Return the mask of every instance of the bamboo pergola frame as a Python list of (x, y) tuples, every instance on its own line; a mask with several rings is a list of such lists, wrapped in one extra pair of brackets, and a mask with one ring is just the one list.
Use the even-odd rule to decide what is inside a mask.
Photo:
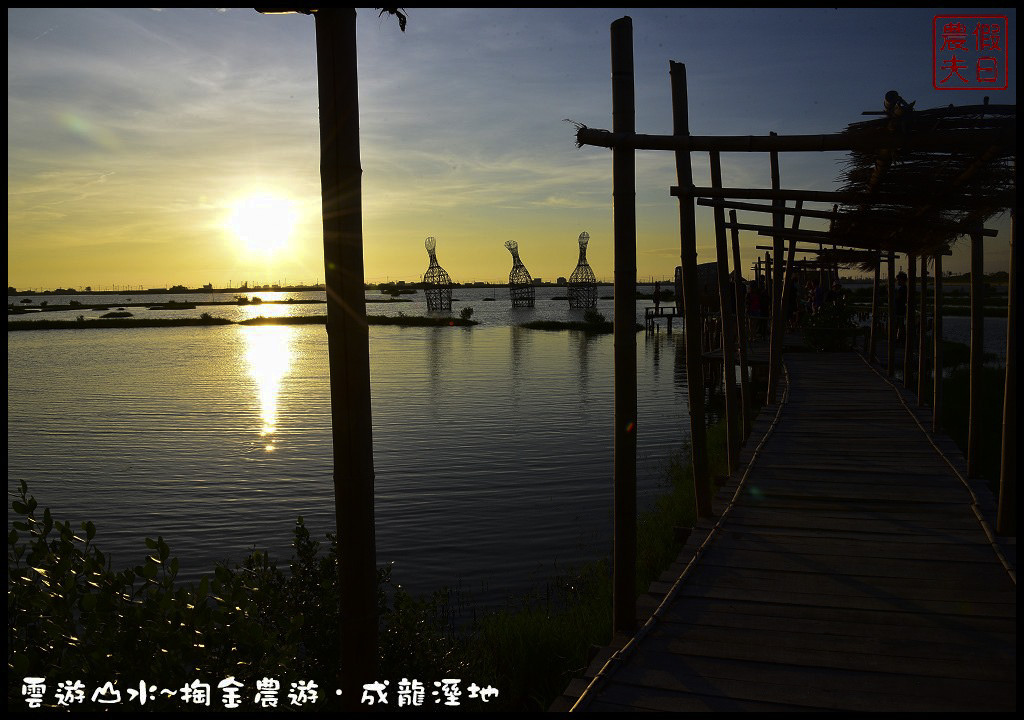
[[(620, 392), (636, 401), (636, 371), (620, 373), (619, 333), (622, 322), (633, 323), (633, 293), (619, 293), (620, 257), (635, 259), (635, 150), (658, 150), (675, 152), (678, 185), (669, 190), (679, 200), (682, 295), (685, 319), (693, 472), (698, 516), (707, 517), (711, 513), (704, 426), (703, 387), (699, 339), (695, 204), (713, 207), (723, 328), (729, 328), (726, 299), (728, 270), (725, 231), (733, 230), (734, 270), (739, 276), (738, 231), (743, 227), (734, 216), (725, 224), (724, 208), (772, 213), (772, 224), (757, 231), (773, 238), (772, 256), (764, 259), (770, 276), (772, 313), (768, 400), (773, 403), (781, 364), (783, 287), (794, 262), (797, 241), (810, 240), (833, 246), (833, 264), (838, 265), (843, 253), (874, 272), (869, 358), (874, 354), (881, 262), (888, 264), (888, 375), (892, 377), (894, 352), (892, 297), (895, 253), (908, 255), (911, 278), (907, 309), (908, 328), (912, 327), (914, 277), (917, 260), (933, 259), (937, 281), (941, 272), (941, 257), (958, 237), (970, 232), (972, 241), (971, 443), (976, 437), (981, 344), (980, 290), (982, 237), (995, 235), (982, 227), (986, 219), (1015, 205), (1016, 107), (1008, 105), (982, 105), (915, 112), (893, 91), (886, 95), (886, 117), (854, 124), (838, 134), (778, 136), (692, 136), (689, 129), (685, 66), (670, 61), (673, 113), (673, 135), (647, 135), (634, 132), (632, 26), (628, 16), (612, 23), (613, 131), (577, 126), (576, 145), (613, 149), (616, 268), (616, 399), (614, 631), (629, 631), (633, 623), (632, 582), (619, 584), (620, 575), (632, 576), (635, 559), (625, 557), (618, 548), (635, 546), (635, 523), (620, 521), (620, 515), (635, 515), (635, 467), (627, 468), (629, 457), (619, 458)], [(783, 188), (780, 178), (778, 153), (840, 151), (851, 153), (842, 189), (835, 191)], [(759, 152), (770, 154), (771, 188), (722, 188), (719, 154), (723, 152)], [(997, 532), (1015, 532), (1013, 506), (1005, 503), (1015, 496), (1013, 441), (1004, 440)], [(1010, 367), (1015, 367), (1012, 327), (1008, 326), (1007, 393), (1004, 402), (1004, 437), (1013, 438), (1015, 423)], [(690, 154), (710, 153), (712, 187), (693, 186)], [(936, 291), (933, 378), (941, 385), (941, 301)], [(830, 219), (828, 232), (799, 230), (799, 217)], [(733, 363), (732, 332), (721, 332), (727, 379)], [(785, 201), (835, 203), (831, 211), (785, 207)], [(910, 332), (905, 337), (904, 382), (910, 388), (912, 344)], [(726, 383), (726, 413), (730, 442), (737, 426)], [(1008, 325), (1015, 316), (1016, 297), (1010, 291)], [(921, 339), (918, 375), (927, 371)], [(787, 214), (795, 217), (794, 227), (786, 229), (783, 220)], [(968, 462), (973, 471), (976, 452), (968, 451)], [(769, 206), (739, 201), (772, 200)], [(727, 460), (731, 463), (735, 449), (729, 444)], [(790, 241), (788, 258), (784, 260), (786, 239)]]

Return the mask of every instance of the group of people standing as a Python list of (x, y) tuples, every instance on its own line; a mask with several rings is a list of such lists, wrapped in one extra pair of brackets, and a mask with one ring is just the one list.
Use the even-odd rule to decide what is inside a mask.
[[(798, 327), (805, 318), (815, 315), (830, 305), (843, 304), (846, 300), (845, 291), (837, 278), (833, 281), (831, 288), (827, 290), (814, 279), (809, 279), (803, 289), (799, 279), (794, 276), (790, 281), (790, 285), (783, 294), (783, 314), (790, 329)], [(761, 279), (748, 284), (745, 296), (746, 313), (749, 320), (749, 331), (753, 339), (764, 339), (767, 335), (767, 322), (771, 315), (771, 296)], [(744, 283), (741, 277), (738, 282)]]

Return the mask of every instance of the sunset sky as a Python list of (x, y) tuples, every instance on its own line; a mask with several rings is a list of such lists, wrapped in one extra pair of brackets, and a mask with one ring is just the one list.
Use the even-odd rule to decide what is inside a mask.
[[(572, 120), (597, 128), (611, 128), (609, 24), (625, 14), (633, 17), (638, 133), (671, 133), (669, 60), (688, 65), (691, 131), (696, 134), (831, 133), (863, 119), (860, 111), (881, 109), (884, 93), (893, 88), (922, 109), (953, 103), (1016, 103), (1015, 10), (956, 10), (409, 9), (407, 32), (370, 7), (357, 14), (366, 281), (418, 280), (428, 265), (423, 239), (436, 236), (438, 259), (457, 282), (507, 280), (512, 261), (502, 243), (515, 239), (532, 275), (548, 280), (572, 273), (580, 231), (590, 232), (589, 260), (599, 279), (612, 280), (611, 152), (575, 146)], [(261, 15), (250, 9), (8, 9), (8, 284), (23, 289), (262, 283), (323, 282), (314, 19), (300, 15)], [(935, 90), (932, 83), (932, 27), (935, 14), (1008, 15), (1010, 84), (1006, 91)], [(671, 153), (637, 153), (638, 276), (668, 277), (679, 260), (678, 210), (668, 188), (677, 182)], [(833, 190), (843, 161), (839, 154), (788, 154), (781, 159), (783, 187)], [(767, 156), (723, 155), (724, 185), (767, 185)], [(986, 271), (1005, 269), (1009, 214), (989, 225), (1001, 231), (986, 247)], [(713, 261), (711, 210), (698, 209), (700, 260)], [(695, 182), (708, 185), (706, 156), (694, 154)], [(745, 265), (762, 242), (747, 232), (743, 238)], [(966, 252), (959, 247), (945, 269), (967, 270)]]

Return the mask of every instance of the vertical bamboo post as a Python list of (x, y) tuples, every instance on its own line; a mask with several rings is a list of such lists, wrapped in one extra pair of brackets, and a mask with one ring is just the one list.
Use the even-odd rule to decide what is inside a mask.
[(916, 257), (912, 255), (907, 255), (908, 273), (906, 307), (903, 368), (903, 384), (908, 390), (912, 388), (912, 381), (915, 328), (914, 316), (915, 304), (916, 268)]
[[(821, 259), (821, 254), (823, 250), (823, 245), (819, 242), (818, 267), (819, 271), (818, 276), (818, 286), (823, 288), (826, 280), (826, 264)], [(836, 208), (834, 205), (833, 211), (835, 212)]]
[(1019, 287), (1016, 277), (1015, 244), (1015, 211), (1011, 211), (1011, 228), (1008, 284), (1007, 333), (1002, 438), (1000, 469), (1000, 486), (997, 513), (997, 525), (996, 532), (1001, 535), (1016, 535), (1016, 373), (1016, 334), (1017, 294)]
[[(716, 236), (717, 268), (721, 322), (721, 345), (723, 356), (726, 433), (727, 438), (726, 447), (727, 472), (731, 477), (739, 452), (741, 430), (736, 410), (735, 375), (735, 353), (734, 324), (729, 312), (729, 284), (728, 253), (724, 211), (720, 204), (716, 204), (713, 209)], [(722, 188), (720, 153), (713, 150), (710, 154), (710, 167), (712, 188)]]
[[(701, 326), (697, 272), (695, 203), (693, 198), (680, 195), (679, 200), (681, 246), (681, 269), (684, 304), (684, 322), (689, 412), (691, 432), (691, 457), (695, 487), (695, 501), (698, 517), (711, 517), (712, 512), (707, 453), (707, 439), (704, 414), (705, 409), (701, 343)], [(689, 136), (687, 87), (685, 65), (670, 61), (674, 136)], [(691, 159), (688, 151), (675, 152), (678, 185), (683, 188), (693, 188)]]
[[(796, 241), (794, 237), (790, 241), (788, 246), (784, 268), (784, 278), (782, 290), (782, 307), (786, 308), (789, 304), (791, 300), (790, 296), (793, 291), (792, 286), (792, 282), (794, 275), (794, 265), (796, 246)], [(792, 225), (792, 230), (798, 230), (801, 220), (801, 216), (798, 211), (793, 218)], [(799, 211), (802, 209), (803, 201), (798, 199), (795, 204), (795, 210)], [(784, 329), (788, 323), (789, 317), (783, 317)]]
[(967, 468), (969, 477), (976, 477), (979, 471), (979, 460), (978, 456), (980, 424), (981, 390), (981, 379), (983, 355), (983, 276), (983, 250), (981, 233), (975, 230), (971, 235), (970, 249), (971, 255), (970, 284), (970, 344), (969, 383), (970, 387)]
[(868, 362), (876, 362), (877, 332), (878, 308), (880, 276), (880, 267), (881, 259), (880, 255), (876, 255), (876, 260), (874, 268), (871, 303), (870, 327), (868, 351)]
[(347, 8), (323, 8), (315, 14), (320, 114), (321, 166), (327, 324), (331, 395), (334, 479), (339, 556), (338, 567), (340, 594), (340, 682), (343, 703), (352, 710), (358, 708), (363, 683), (375, 681), (377, 673), (377, 583), (375, 557), (374, 492), (368, 329), (365, 310), (363, 257), (355, 10)]
[(920, 258), (920, 303), (918, 330), (918, 355), (917, 404), (921, 408), (925, 403), (925, 386), (928, 374), (927, 359), (927, 256), (922, 254)]
[[(771, 292), (772, 304), (769, 355), (770, 359), (767, 404), (776, 403), (777, 388), (781, 369), (784, 326), (782, 320), (782, 275), (783, 237), (777, 233), (773, 239), (773, 249), (774, 263), (772, 275), (772, 288)], [(771, 179), (773, 191), (780, 189), (780, 177), (778, 153), (773, 150), (770, 154)], [(776, 231), (784, 229), (784, 214), (778, 211), (773, 214), (773, 224)], [(774, 200), (773, 205), (777, 209), (784, 207), (784, 201)]]
[(942, 355), (942, 314), (943, 310), (942, 301), (942, 249), (936, 252), (934, 259), (934, 269), (933, 332), (933, 368), (932, 372), (933, 382), (933, 398), (932, 429), (933, 433), (937, 433), (941, 426), (941, 403), (943, 374)]
[[(630, 634), (635, 627), (636, 505), (636, 428), (637, 406), (635, 306), (636, 265), (635, 161), (635, 150), (627, 147), (615, 147), (613, 151), (614, 307), (614, 472), (613, 631)], [(635, 108), (632, 21), (628, 16), (612, 22), (611, 30), (613, 131), (625, 135), (635, 133)]]
[(730, 210), (731, 234), (733, 257), (733, 266), (736, 279), (735, 285), (736, 297), (736, 328), (738, 340), (739, 363), (741, 368), (740, 383), (740, 396), (742, 404), (742, 424), (743, 438), (748, 437), (751, 429), (751, 420), (750, 415), (751, 409), (747, 347), (747, 339), (745, 309), (745, 298), (742, 292), (740, 266), (739, 230), (735, 227), (737, 219), (735, 210)]
[(895, 290), (894, 286), (895, 280), (895, 254), (890, 251), (887, 263), (887, 333), (886, 346), (887, 350), (886, 367), (887, 377), (892, 378), (894, 374), (895, 362), (894, 356), (895, 352), (895, 317), (894, 298)]

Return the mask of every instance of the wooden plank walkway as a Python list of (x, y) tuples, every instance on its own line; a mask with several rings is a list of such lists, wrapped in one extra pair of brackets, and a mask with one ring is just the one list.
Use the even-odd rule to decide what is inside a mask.
[(642, 601), (642, 615), (650, 616), (634, 639), (618, 637), (596, 657), (585, 677), (574, 681), (551, 710), (617, 711), (882, 710), (905, 711), (1011, 711), (1016, 709), (1016, 579), (990, 541), (972, 506), (977, 495), (984, 515), (991, 500), (978, 485), (965, 486), (892, 387), (855, 354), (787, 354), (788, 384), (782, 404), (759, 416), (737, 475), (717, 494), (716, 520), (699, 522), (678, 561)]

